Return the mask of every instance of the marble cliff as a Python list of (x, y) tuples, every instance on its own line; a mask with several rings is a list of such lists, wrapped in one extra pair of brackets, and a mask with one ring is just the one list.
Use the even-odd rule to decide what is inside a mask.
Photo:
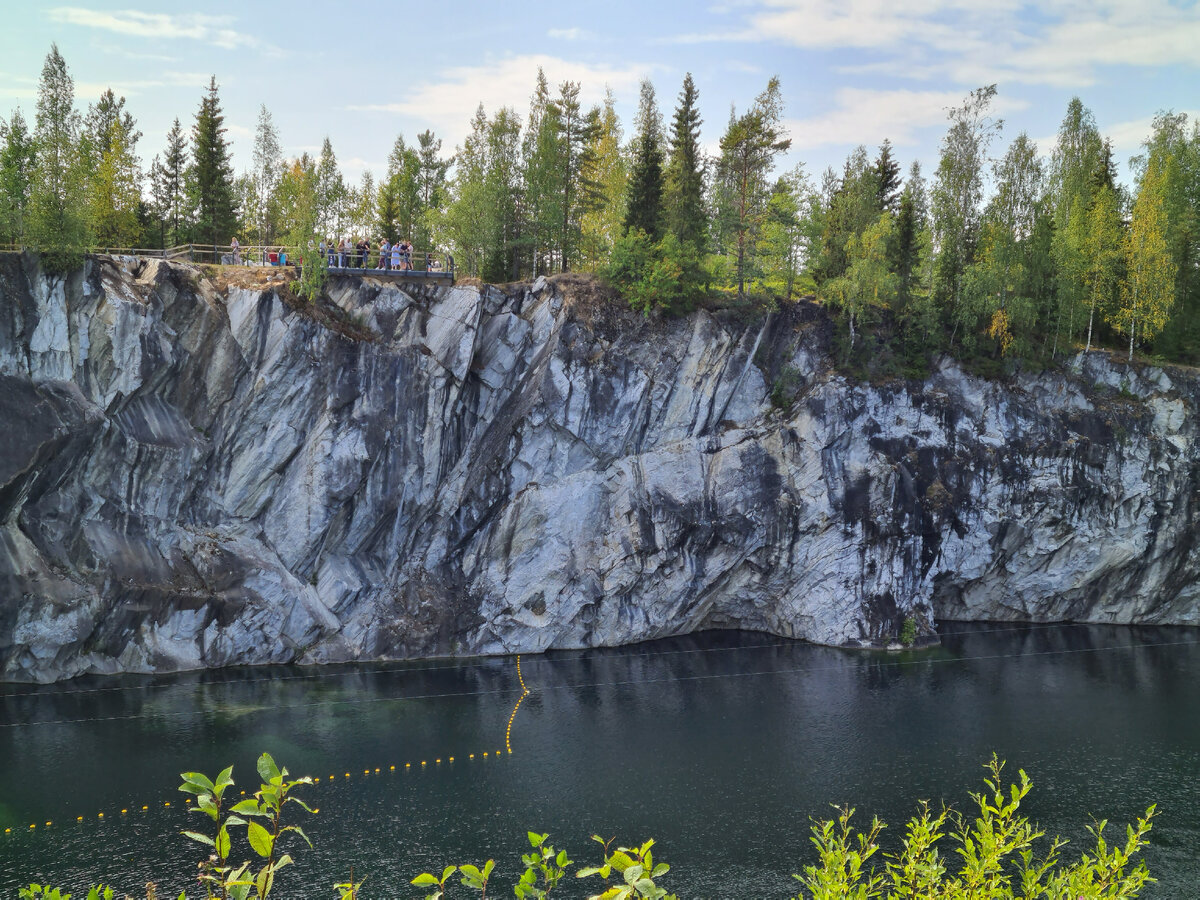
[(826, 315), (810, 303), (754, 318), (721, 311), (647, 321), (572, 280), (511, 287), (415, 287), (336, 277), (320, 305), (300, 307), (282, 283), (251, 279), (219, 284), (186, 264), (98, 257), (64, 279), (45, 276), (34, 257), (0, 256), (0, 680), (53, 680), (83, 673), (513, 652), (612, 645), (709, 628), (737, 627), (838, 645), (889, 643), (910, 617), (926, 633), (936, 618), (1200, 624), (1200, 553), (1193, 528), (1200, 506), (1196, 372), (1128, 365), (1095, 352), (1061, 373), (1024, 375), (1002, 384), (970, 376), (947, 360), (924, 382), (856, 384), (831, 370)]

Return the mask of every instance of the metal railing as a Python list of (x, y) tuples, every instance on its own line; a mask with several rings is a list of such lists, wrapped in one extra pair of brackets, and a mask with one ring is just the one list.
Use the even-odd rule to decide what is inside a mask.
[[(187, 243), (168, 248), (137, 248), (94, 246), (83, 248), (84, 253), (176, 260), (219, 266), (256, 267), (302, 266), (306, 255), (316, 256), (320, 253), (317, 247), (298, 248), (280, 244), (235, 246)], [(382, 254), (379, 247), (362, 250), (353, 247), (341, 252), (327, 249), (323, 254), (328, 270), (336, 272), (454, 280), (455, 275), (454, 256), (445, 252), (414, 250), (409, 254)], [(16, 244), (0, 244), (0, 252), (17, 253), (32, 247)]]

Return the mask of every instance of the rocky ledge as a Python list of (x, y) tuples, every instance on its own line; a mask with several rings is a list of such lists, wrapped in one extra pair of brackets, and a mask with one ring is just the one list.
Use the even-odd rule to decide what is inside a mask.
[(92, 672), (150, 672), (236, 664), (383, 659), (613, 645), (710, 628), (742, 628), (837, 645), (888, 644), (910, 618), (927, 635), (935, 618), (1200, 624), (1200, 557), (1193, 528), (1200, 501), (1196, 372), (1132, 366), (1094, 352), (1066, 371), (988, 383), (945, 361), (927, 381), (874, 385), (849, 382), (829, 367), (830, 325), (821, 308), (804, 303), (764, 317), (700, 311), (684, 319), (641, 319), (571, 279), (513, 287), (405, 288), (373, 279), (335, 279), (321, 305), (299, 305), (283, 283), (215, 282), (196, 269), (166, 262), (96, 257), (68, 278), (46, 277), (33, 257), (0, 256), (0, 679), (46, 681)]

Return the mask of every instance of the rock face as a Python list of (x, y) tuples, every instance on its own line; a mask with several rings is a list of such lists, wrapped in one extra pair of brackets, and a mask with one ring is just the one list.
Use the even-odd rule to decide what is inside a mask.
[(1194, 373), (1128, 367), (1099, 353), (1078, 361), (1075, 373), (1025, 376), (1008, 385), (982, 381), (947, 361), (928, 381), (879, 386), (851, 383), (829, 371), (827, 320), (809, 304), (747, 322), (729, 313), (650, 322), (543, 280), (522, 289), (402, 288), (370, 279), (334, 279), (322, 317), (292, 308), (279, 288), (219, 287), (184, 265), (98, 257), (67, 279), (45, 277), (33, 258), (0, 259), (0, 678), (47, 681), (87, 672), (156, 671), (235, 664), (482, 654), (618, 644), (708, 628), (737, 627), (833, 644), (887, 642), (909, 617), (927, 632), (934, 618), (1200, 624), (1200, 557), (1193, 526), (1200, 503), (1197, 420), (1200, 380)]

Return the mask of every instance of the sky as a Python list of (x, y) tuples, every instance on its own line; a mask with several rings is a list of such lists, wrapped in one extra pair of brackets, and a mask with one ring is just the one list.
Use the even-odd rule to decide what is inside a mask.
[(5, 27), (0, 35), (0, 118), (19, 106), (32, 125), (40, 67), (52, 43), (57, 43), (73, 77), (81, 113), (107, 87), (124, 96), (144, 135), (137, 149), (147, 168), (176, 116), (189, 129), (211, 75), (217, 78), (237, 172), (249, 167), (255, 122), (263, 103), (271, 113), (288, 156), (317, 151), (328, 135), (345, 176), (356, 181), (364, 168), (380, 175), (397, 134), (413, 142), (417, 133), (432, 128), (447, 155), (463, 140), (475, 109), (511, 106), (524, 116), (540, 65), (551, 83), (579, 81), (584, 104), (599, 102), (611, 88), (629, 138), (641, 79), (650, 78), (668, 120), (687, 71), (699, 88), (703, 144), (714, 153), (732, 109), (744, 110), (774, 75), (780, 78), (791, 149), (780, 166), (802, 164), (816, 178), (827, 165), (840, 169), (847, 154), (861, 142), (872, 151), (887, 137), (905, 168), (915, 158), (931, 174), (949, 109), (980, 85), (999, 85), (992, 113), (1005, 121), (995, 157), (1023, 130), (1048, 154), (1070, 97), (1079, 96), (1113, 144), (1124, 175), (1158, 110), (1200, 114), (1200, 0), (996, 0), (730, 0), (719, 2), (477, 2), (355, 4), (259, 3), (191, 5), (75, 0), (79, 5), (3, 0)]

